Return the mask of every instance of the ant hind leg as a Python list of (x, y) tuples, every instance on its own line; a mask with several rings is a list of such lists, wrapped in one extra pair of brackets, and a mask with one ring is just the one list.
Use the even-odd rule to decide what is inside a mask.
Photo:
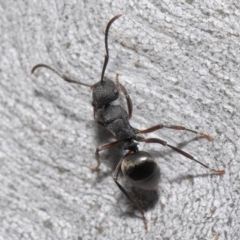
[(146, 139), (142, 137), (137, 137), (137, 140), (141, 142), (150, 143), (157, 143), (170, 148), (182, 155), (189, 159), (194, 161), (199, 164), (208, 169), (211, 171), (215, 172), (217, 174), (223, 174), (225, 173), (225, 169), (221, 170), (211, 168), (205, 164), (201, 162), (188, 153), (178, 148), (168, 144), (167, 142), (161, 139), (157, 138), (148, 138)]

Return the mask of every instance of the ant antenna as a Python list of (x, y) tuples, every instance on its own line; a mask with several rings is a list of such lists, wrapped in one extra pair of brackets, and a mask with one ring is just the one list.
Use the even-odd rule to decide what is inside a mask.
[(101, 79), (101, 83), (103, 83), (103, 79), (106, 67), (107, 67), (108, 62), (109, 58), (108, 43), (108, 35), (109, 29), (112, 23), (122, 15), (123, 14), (118, 14), (120, 15), (117, 15), (110, 20), (107, 25), (105, 32), (105, 42), (106, 54), (105, 56), (104, 63), (102, 71)]
[(51, 67), (45, 64), (38, 64), (34, 66), (31, 71), (31, 74), (33, 74), (36, 69), (40, 67), (43, 67), (48, 69), (52, 71), (62, 78), (64, 80), (70, 83), (73, 83), (86, 86), (91, 87), (93, 86), (91, 85), (89, 85), (84, 83), (78, 82), (80, 81), (73, 80), (69, 78), (65, 75), (60, 73)]

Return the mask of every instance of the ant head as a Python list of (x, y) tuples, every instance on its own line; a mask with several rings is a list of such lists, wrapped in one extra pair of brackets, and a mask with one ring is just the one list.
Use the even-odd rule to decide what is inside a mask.
[(107, 105), (119, 98), (119, 91), (115, 83), (111, 80), (103, 80), (105, 81), (100, 81), (93, 85), (92, 88), (93, 92), (92, 96), (93, 100), (92, 105), (94, 108), (99, 109), (103, 108), (104, 105)]
[(123, 174), (129, 183), (130, 182), (133, 186), (138, 187), (147, 190), (152, 190), (157, 188), (160, 178), (160, 170), (155, 159), (148, 153), (144, 151), (139, 151), (125, 156), (122, 163), (121, 168)]
[(100, 109), (105, 105), (107, 105), (116, 100), (119, 96), (119, 91), (116, 85), (113, 81), (104, 79), (104, 75), (108, 62), (109, 58), (108, 43), (108, 35), (109, 29), (112, 23), (122, 15), (121, 14), (114, 16), (108, 23), (105, 32), (105, 43), (106, 53), (102, 70), (101, 79), (100, 81), (93, 85), (92, 86), (69, 78), (63, 74), (60, 73), (51, 67), (45, 64), (38, 64), (33, 67), (31, 71), (31, 73), (35, 73), (34, 72), (37, 68), (42, 67), (46, 68), (52, 71), (58, 75), (64, 80), (68, 82), (86, 86), (90, 87), (93, 91), (93, 100), (92, 104), (94, 108), (99, 109)]

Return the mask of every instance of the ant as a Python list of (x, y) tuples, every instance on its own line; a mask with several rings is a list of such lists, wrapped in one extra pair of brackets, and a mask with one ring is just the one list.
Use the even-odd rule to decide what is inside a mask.
[[(224, 174), (225, 170), (219, 170), (211, 168), (198, 160), (188, 153), (180, 149), (169, 144), (164, 140), (157, 138), (145, 138), (139, 135), (153, 132), (160, 129), (167, 128), (175, 130), (183, 130), (191, 132), (209, 140), (212, 140), (211, 136), (194, 130), (189, 129), (183, 126), (158, 124), (158, 125), (142, 130), (134, 128), (130, 125), (129, 120), (132, 115), (133, 108), (131, 99), (126, 89), (119, 81), (119, 73), (116, 74), (116, 84), (111, 80), (105, 78), (104, 75), (109, 60), (108, 39), (108, 35), (109, 29), (112, 23), (122, 15), (120, 14), (113, 17), (107, 24), (105, 32), (105, 45), (106, 53), (102, 70), (100, 81), (92, 85), (73, 80), (62, 74), (46, 64), (37, 64), (32, 68), (31, 73), (34, 73), (36, 69), (41, 67), (46, 68), (54, 72), (64, 80), (68, 82), (86, 86), (91, 88), (92, 92), (92, 102), (94, 119), (100, 126), (104, 127), (110, 131), (117, 140), (106, 144), (105, 144), (97, 148), (95, 152), (95, 157), (97, 161), (97, 166), (91, 169), (94, 172), (99, 171), (100, 161), (100, 157), (99, 152), (112, 148), (122, 143), (124, 144), (124, 148), (127, 152), (118, 163), (113, 174), (113, 180), (126, 197), (130, 200), (141, 213), (145, 229), (147, 232), (147, 222), (143, 210), (136, 201), (125, 189), (118, 181), (119, 174), (122, 172), (123, 175), (129, 183), (136, 187), (147, 190), (153, 190), (157, 188), (160, 178), (160, 170), (156, 161), (152, 155), (147, 152), (138, 150), (138, 142), (151, 143), (157, 143), (170, 148), (187, 158), (218, 174)], [(119, 105), (114, 105), (111, 103), (119, 98), (119, 91), (121, 91), (125, 97), (127, 105), (128, 111), (126, 111)]]

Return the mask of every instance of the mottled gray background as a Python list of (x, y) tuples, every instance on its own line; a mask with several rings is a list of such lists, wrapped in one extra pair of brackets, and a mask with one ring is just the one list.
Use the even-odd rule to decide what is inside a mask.
[[(240, 94), (239, 78), (240, 46), (240, 1), (199, 1), (195, 0), (177, 1), (164, 0), (158, 1), (67, 1), (10, 1), (0, 0), (0, 112), (1, 116), (0, 135), (0, 240), (27, 239), (70, 239), (75, 240), (86, 239), (208, 239), (215, 240), (219, 239), (240, 240), (239, 178)], [(150, 232), (146, 234), (138, 211), (133, 209), (111, 178), (114, 166), (121, 157), (121, 147), (100, 155), (104, 158), (100, 173), (92, 174), (89, 169), (95, 165), (94, 152), (96, 147), (111, 140), (110, 135), (94, 123), (91, 104), (91, 91), (87, 88), (66, 83), (53, 73), (44, 69), (38, 70), (35, 75), (29, 75), (32, 65), (42, 62), (47, 63), (70, 76), (90, 84), (99, 80), (104, 56), (104, 30), (109, 19), (119, 13), (124, 15), (111, 26), (109, 37), (110, 60), (106, 73), (107, 77), (114, 79), (116, 72), (120, 73), (120, 81), (125, 85), (132, 97), (134, 109), (131, 125), (141, 129), (160, 123), (172, 123), (203, 131), (214, 137), (212, 142), (198, 138), (194, 134), (168, 130), (163, 130), (147, 135), (161, 138), (189, 152), (205, 163), (217, 168), (226, 168), (225, 176), (210, 175), (209, 171), (168, 149), (156, 144), (140, 144), (140, 148), (152, 153), (161, 167), (161, 178), (157, 194), (149, 198), (144, 194), (140, 198), (149, 208), (146, 212)], [(119, 104), (125, 104), (124, 98)]]

